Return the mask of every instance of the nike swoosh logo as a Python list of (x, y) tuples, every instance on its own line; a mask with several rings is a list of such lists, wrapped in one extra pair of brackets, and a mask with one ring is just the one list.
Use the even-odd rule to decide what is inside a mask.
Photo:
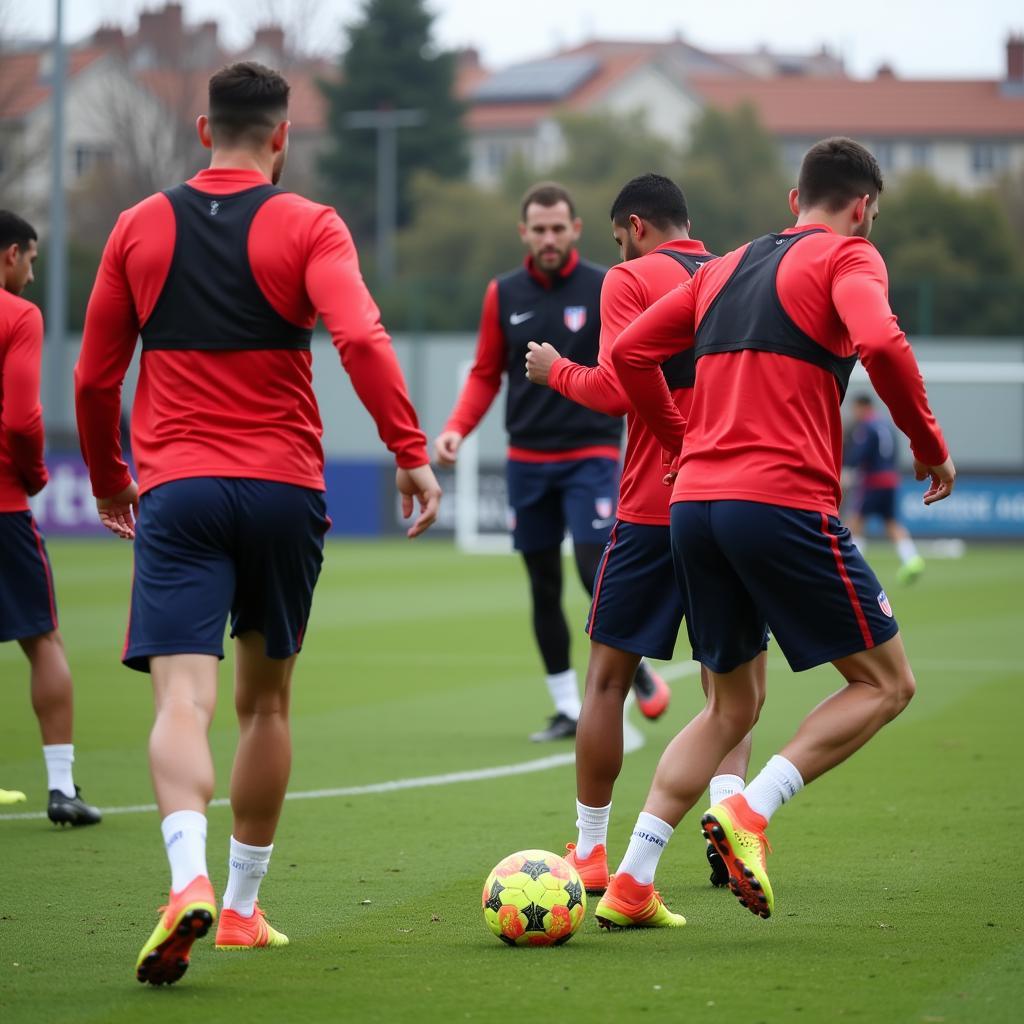
[(510, 314), (509, 321), (511, 325), (518, 325), (535, 316), (534, 311), (529, 311), (522, 313), (514, 313)]

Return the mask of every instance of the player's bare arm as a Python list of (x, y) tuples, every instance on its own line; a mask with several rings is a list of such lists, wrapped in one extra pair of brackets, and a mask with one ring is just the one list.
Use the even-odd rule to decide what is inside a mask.
[(548, 387), (552, 365), (562, 356), (549, 342), (539, 343), (531, 341), (527, 344), (528, 350), (525, 361), (526, 369), (526, 375), (531, 382)]

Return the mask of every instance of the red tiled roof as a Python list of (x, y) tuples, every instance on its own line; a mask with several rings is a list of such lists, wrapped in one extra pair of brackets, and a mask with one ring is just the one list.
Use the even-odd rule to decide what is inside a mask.
[[(5, 53), (0, 58), (0, 120), (13, 120), (23, 117), (49, 99), (51, 92), (50, 83), (41, 80), (40, 70), (46, 51)], [(70, 50), (67, 56), (68, 78), (73, 77), (105, 54), (105, 50), (94, 48)]]
[(471, 104), (466, 116), (466, 126), (471, 131), (528, 128), (557, 110), (582, 111), (597, 101), (615, 85), (635, 70), (651, 62), (650, 44), (646, 44), (644, 49), (629, 49), (625, 52), (607, 56), (602, 60), (599, 70), (567, 97), (553, 102), (502, 103), (496, 102)]
[[(171, 112), (190, 120), (206, 111), (208, 99), (208, 80), (214, 69), (190, 71), (166, 70), (150, 70), (136, 73), (137, 80), (159, 98)], [(334, 73), (334, 66), (318, 63), (299, 68), (287, 69), (283, 72), (291, 87), (289, 103), (289, 117), (294, 132), (322, 131), (326, 120), (327, 102), (317, 84), (319, 78), (330, 79)]]
[(998, 81), (946, 80), (906, 80), (890, 77), (866, 80), (838, 78), (783, 78), (756, 80), (703, 77), (690, 80), (694, 90), (712, 107), (729, 110), (747, 101), (754, 106), (764, 126), (771, 134), (816, 137), (833, 134), (869, 137), (903, 136), (940, 137), (1024, 135), (1024, 95), (1004, 95)]

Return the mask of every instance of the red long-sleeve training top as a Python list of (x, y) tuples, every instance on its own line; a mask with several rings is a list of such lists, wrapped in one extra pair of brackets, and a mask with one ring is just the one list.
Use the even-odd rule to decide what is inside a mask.
[[(836, 515), (841, 495), (842, 425), (837, 381), (831, 373), (802, 359), (750, 349), (698, 357), (696, 383), (672, 501), (733, 499), (748, 500)], [(822, 233), (805, 237), (782, 258), (775, 285), (783, 309), (800, 329), (837, 356), (857, 354), (897, 426), (909, 437), (914, 455), (928, 465), (939, 465), (949, 456), (944, 438), (931, 412), (916, 359), (888, 304), (886, 267), (879, 253), (865, 238), (839, 236), (823, 225), (803, 224), (782, 234), (822, 227)], [(657, 365), (676, 352), (693, 345), (696, 328), (742, 258), (745, 246), (703, 266), (694, 277), (660, 299), (619, 335), (612, 351), (612, 361), (624, 391), (666, 448), (678, 435), (676, 409)]]
[(17, 512), (29, 509), (28, 497), (44, 488), (48, 478), (44, 460), (44, 428), (40, 395), (40, 382), (43, 336), (43, 319), (38, 306), (0, 288), (0, 512)]
[(644, 256), (618, 264), (607, 272), (601, 291), (601, 330), (598, 366), (583, 366), (563, 357), (554, 362), (548, 385), (566, 397), (597, 411), (613, 416), (627, 415), (627, 439), (617, 512), (618, 519), (639, 524), (668, 525), (671, 489), (663, 483), (666, 449), (673, 457), (680, 449), (693, 388), (677, 388), (670, 393), (679, 415), (675, 424), (679, 439), (667, 450), (635, 410), (621, 388), (611, 360), (612, 347), (620, 333), (659, 298), (688, 278), (688, 272), (673, 259), (659, 254), (667, 249), (692, 255), (708, 255), (703, 243), (696, 240), (672, 240), (661, 245)]
[[(309, 351), (282, 349), (228, 351), (144, 350), (132, 416), (132, 439), (141, 492), (171, 480), (200, 476), (243, 477), (272, 480), (323, 490), (322, 424), (312, 387), (312, 357)], [(311, 329), (319, 312), (358, 394), (400, 467), (411, 468), (428, 463), (426, 441), (408, 397), (401, 368), (358, 267), (357, 254), (349, 232), (334, 210), (291, 193), (282, 193), (269, 198), (254, 215), (248, 238), (248, 257), (256, 283), (274, 309), (291, 323)], [(170, 267), (175, 241), (175, 218), (168, 198), (159, 192), (122, 214), (108, 240), (88, 307), (81, 353), (75, 372), (76, 408), (82, 450), (96, 496), (109, 497), (129, 485), (129, 471), (121, 455), (118, 427), (122, 384), (142, 326), (153, 311)], [(208, 169), (187, 183), (202, 194), (225, 195), (268, 183), (259, 172), (236, 169)]]

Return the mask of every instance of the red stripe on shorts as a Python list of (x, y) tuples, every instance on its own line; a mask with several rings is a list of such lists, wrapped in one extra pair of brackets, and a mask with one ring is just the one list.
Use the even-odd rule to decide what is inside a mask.
[(589, 620), (586, 627), (586, 635), (591, 635), (597, 612), (599, 599), (604, 575), (612, 549), (615, 545), (617, 539), (618, 521), (613, 526), (596, 581)]
[(872, 649), (875, 645), (867, 620), (855, 589), (845, 566), (839, 546), (838, 538), (829, 531), (828, 517), (825, 513), (821, 513), (822, 532), (829, 540), (840, 577), (845, 587), (865, 644), (865, 649)]
[(54, 590), (50, 566), (46, 555), (42, 537), (33, 516), (30, 516), (30, 525), (36, 541), (37, 549), (44, 569), (47, 585), (50, 610), (54, 630), (58, 629), (58, 623), (55, 602)]

